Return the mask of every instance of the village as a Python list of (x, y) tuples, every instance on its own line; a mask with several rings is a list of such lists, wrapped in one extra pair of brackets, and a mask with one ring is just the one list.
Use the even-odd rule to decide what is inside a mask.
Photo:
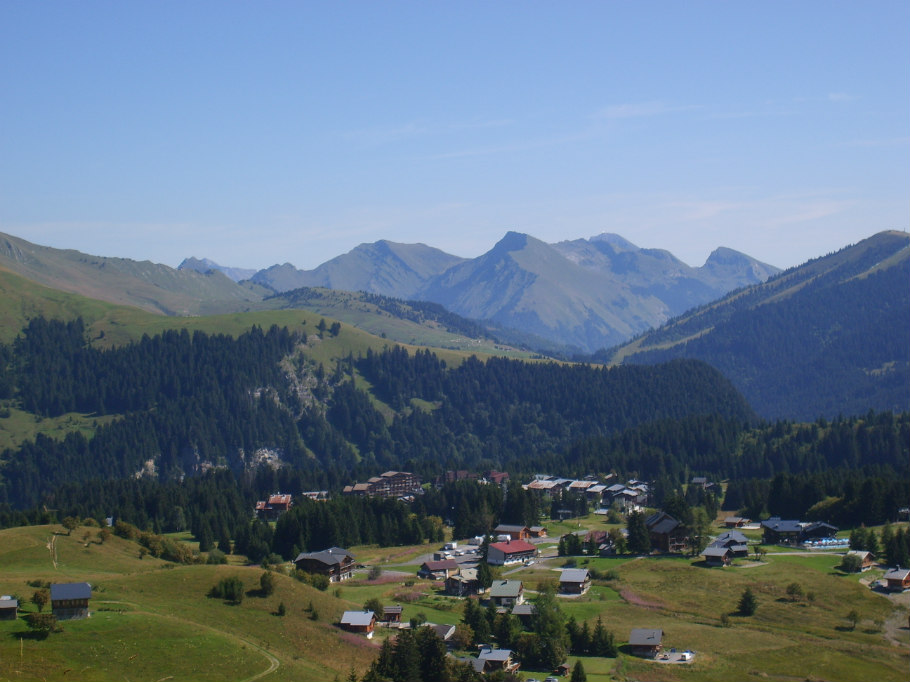
[[(379, 582), (400, 580), (403, 587), (421, 586), (443, 610), (457, 610), (448, 600), (477, 600), (493, 617), (510, 616), (520, 629), (531, 630), (536, 612), (536, 601), (542, 589), (553, 590), (559, 606), (568, 613), (589, 597), (592, 586), (608, 587), (611, 576), (595, 568), (594, 559), (620, 558), (628, 553), (629, 529), (623, 526), (631, 514), (642, 515), (651, 550), (639, 559), (673, 556), (686, 557), (692, 565), (707, 568), (764, 565), (767, 554), (830, 555), (845, 556), (845, 570), (865, 572), (877, 567), (881, 578), (865, 581), (869, 589), (884, 594), (899, 594), (910, 588), (910, 569), (877, 565), (873, 552), (850, 549), (850, 541), (834, 526), (824, 522), (769, 518), (759, 522), (737, 516), (717, 515), (710, 536), (695, 543), (682, 523), (665, 511), (650, 509), (649, 483), (632, 479), (622, 483), (590, 477), (584, 480), (541, 475), (523, 486), (524, 490), (549, 498), (565, 490), (585, 497), (592, 511), (582, 519), (570, 510), (557, 510), (557, 518), (548, 526), (498, 523), (489, 535), (451, 540), (434, 551), (411, 558), (407, 565), (386, 566), (360, 561), (351, 551), (336, 547), (301, 553), (293, 561), (295, 571), (325, 576), (331, 584), (370, 579)], [(386, 604), (375, 598), (365, 601), (364, 608), (345, 611), (337, 626), (367, 638), (392, 636), (403, 628), (430, 627), (446, 644), (451, 655), (481, 673), (503, 671), (517, 675), (522, 665), (521, 656), (498, 641), (473, 641), (458, 630), (461, 623), (433, 622), (407, 602)], [(673, 633), (644, 620), (625, 631), (614, 633), (621, 653), (662, 664), (694, 664), (699, 654)], [(345, 487), (344, 494), (389, 496), (408, 501), (421, 493), (420, 480), (406, 472), (388, 472), (363, 483)], [(468, 479), (491, 485), (506, 485), (509, 475), (492, 471), (484, 476), (451, 471), (445, 476), (448, 481)], [(257, 505), (257, 514), (264, 508), (277, 509), (291, 496), (278, 494)], [(546, 671), (548, 680), (571, 673), (569, 665), (563, 662)], [(689, 485), (709, 490), (718, 485), (694, 476)], [(324, 499), (324, 493), (304, 493), (310, 499)], [(557, 525), (561, 532), (554, 536), (550, 530)], [(564, 533), (574, 522), (577, 528)]]

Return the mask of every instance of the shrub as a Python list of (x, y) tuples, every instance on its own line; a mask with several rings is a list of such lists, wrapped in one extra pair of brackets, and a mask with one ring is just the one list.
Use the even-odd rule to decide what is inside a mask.
[(244, 594), (244, 586), (242, 581), (239, 577), (223, 578), (219, 583), (210, 590), (209, 596), (215, 598), (220, 598), (233, 604), (241, 604)]
[(859, 556), (847, 554), (843, 558), (839, 567), (842, 572), (851, 573), (860, 572), (862, 565), (862, 561)]
[(274, 593), (275, 587), (275, 578), (273, 573), (269, 571), (262, 572), (260, 579), (260, 592), (261, 596), (266, 597)]
[(49, 613), (32, 613), (25, 616), (26, 623), (29, 628), (36, 631), (40, 636), (45, 637), (52, 632), (58, 632), (62, 629), (58, 626), (56, 616)]
[(217, 549), (212, 549), (208, 554), (206, 561), (207, 564), (211, 564), (220, 565), (227, 563), (227, 558), (224, 552)]

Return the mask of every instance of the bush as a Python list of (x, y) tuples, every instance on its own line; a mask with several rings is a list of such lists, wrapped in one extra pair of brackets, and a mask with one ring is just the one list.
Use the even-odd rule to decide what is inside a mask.
[(260, 592), (261, 596), (266, 597), (274, 593), (275, 587), (275, 578), (273, 573), (269, 571), (262, 572), (260, 579)]
[(859, 556), (847, 554), (844, 557), (839, 567), (841, 571), (848, 573), (855, 573), (860, 571), (862, 566), (862, 561)]
[(223, 578), (219, 583), (210, 590), (209, 595), (210, 597), (223, 599), (233, 604), (241, 604), (244, 594), (244, 586), (242, 581), (239, 577)]
[(50, 632), (58, 632), (62, 629), (58, 626), (56, 616), (49, 613), (32, 613), (25, 616), (26, 623), (29, 628), (35, 631), (42, 637), (46, 637)]
[(227, 558), (224, 552), (217, 549), (212, 549), (208, 554), (206, 561), (207, 564), (221, 565), (227, 563)]

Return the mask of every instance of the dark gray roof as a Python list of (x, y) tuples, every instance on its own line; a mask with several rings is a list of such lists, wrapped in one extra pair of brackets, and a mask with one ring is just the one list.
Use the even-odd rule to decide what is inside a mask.
[(490, 589), (490, 595), (492, 598), (501, 597), (517, 597), (522, 591), (522, 582), (515, 580), (500, 580), (493, 583)]
[(589, 573), (587, 569), (571, 568), (573, 569), (564, 569), (561, 574), (560, 578), (560, 582), (571, 583), (582, 583), (588, 579)]
[(796, 533), (801, 532), (803, 525), (799, 520), (783, 520), (777, 517), (772, 517), (762, 522), (761, 526), (776, 532), (783, 532)]
[(319, 561), (326, 565), (333, 565), (342, 563), (346, 557), (354, 558), (351, 553), (344, 549), (336, 547), (333, 547), (319, 552), (301, 553), (294, 559), (295, 563), (303, 559), (311, 559)]
[(8, 598), (2, 598), (0, 601), (0, 609), (18, 608), (19, 604), (18, 599)]
[(646, 646), (656, 646), (661, 644), (663, 633), (661, 629), (633, 629), (630, 634), (629, 645)]
[(735, 530), (731, 530), (718, 535), (713, 544), (718, 545), (723, 544), (725, 545), (731, 542), (735, 544), (748, 544), (748, 538), (742, 533)]
[(702, 552), (703, 556), (710, 557), (722, 557), (730, 553), (732, 551), (728, 548), (723, 546), (715, 546), (713, 545), (708, 547)]
[(80, 583), (52, 584), (50, 588), (51, 600), (68, 600), (91, 599), (91, 585), (88, 583)]
[(536, 607), (534, 603), (530, 602), (527, 602), (514, 606), (511, 613), (516, 616), (530, 616), (536, 614)]

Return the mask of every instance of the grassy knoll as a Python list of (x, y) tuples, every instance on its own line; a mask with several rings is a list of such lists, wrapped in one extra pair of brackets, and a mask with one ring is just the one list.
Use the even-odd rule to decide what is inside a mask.
[(17, 409), (11, 401), (3, 401), (3, 411), (0, 415), (0, 451), (9, 448), (18, 448), (24, 441), (34, 439), (37, 434), (41, 433), (51, 438), (63, 439), (68, 433), (78, 431), (88, 438), (92, 437), (97, 427), (109, 423), (118, 417), (112, 415), (98, 416), (91, 414), (69, 413), (53, 418), (45, 418)]
[[(329, 679), (346, 675), (351, 666), (363, 671), (375, 655), (375, 647), (361, 638), (345, 636), (333, 625), (350, 605), (330, 592), (323, 593), (281, 574), (276, 577), (276, 592), (265, 599), (254, 595), (262, 569), (244, 566), (177, 566), (148, 557), (140, 560), (137, 544), (113, 537), (102, 544), (96, 539), (97, 529), (77, 528), (70, 536), (52, 534), (61, 528), (45, 526), (0, 530), (0, 593), (18, 595), (26, 611), (35, 611), (29, 600), (34, 588), (26, 584), (30, 579), (54, 582), (87, 581), (93, 585), (92, 618), (63, 623), (63, 631), (40, 641), (29, 637), (24, 621), (0, 622), (0, 679), (97, 680), (148, 679), (201, 680), (244, 680), (277, 666), (277, 672), (263, 679)], [(238, 576), (251, 592), (240, 605), (231, 606), (205, 595), (222, 577)], [(47, 544), (52, 538), (56, 549), (57, 569)], [(280, 601), (286, 605), (287, 616), (275, 616)]]

